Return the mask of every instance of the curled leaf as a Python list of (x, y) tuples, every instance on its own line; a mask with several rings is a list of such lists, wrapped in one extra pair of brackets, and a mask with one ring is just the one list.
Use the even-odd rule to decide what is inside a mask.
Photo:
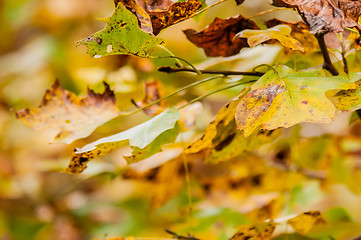
[(97, 127), (114, 118), (120, 114), (119, 110), (116, 106), (113, 92), (110, 90), (108, 85), (105, 85), (105, 90), (103, 94), (96, 94), (89, 89), (86, 98), (79, 97), (72, 93), (63, 89), (61, 86), (59, 81), (57, 80), (50, 89), (46, 91), (41, 104), (38, 108), (25, 109), (15, 112), (18, 119), (22, 121), (27, 126), (35, 130), (39, 130), (45, 128), (61, 129), (55, 138), (56, 141), (63, 142), (68, 144), (80, 138), (88, 137)]
[(245, 39), (238, 38), (234, 39), (237, 33), (245, 29), (259, 29), (257, 25), (251, 20), (249, 20), (244, 17), (240, 15), (238, 17), (222, 19), (216, 17), (214, 21), (206, 28), (198, 32), (193, 29), (188, 29), (184, 31), (188, 39), (198, 47), (200, 47), (204, 49), (207, 56), (221, 56), (225, 57), (234, 55), (239, 53), (240, 50), (245, 47), (249, 47)]
[(180, 117), (180, 113), (176, 109), (170, 108), (157, 116), (143, 123), (132, 128), (114, 135), (100, 139), (87, 145), (80, 149), (76, 149), (70, 162), (68, 167), (64, 172), (73, 173), (80, 173), (86, 169), (86, 164), (92, 159), (99, 156), (103, 156), (109, 153), (113, 150), (129, 143), (133, 150), (133, 155), (125, 158), (130, 164), (144, 159), (160, 151), (163, 144), (174, 142), (179, 132), (179, 128), (176, 122)]

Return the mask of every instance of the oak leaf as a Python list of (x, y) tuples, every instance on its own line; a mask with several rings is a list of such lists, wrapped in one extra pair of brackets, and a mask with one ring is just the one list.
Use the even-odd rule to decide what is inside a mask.
[(247, 38), (247, 41), (250, 47), (252, 48), (256, 46), (269, 40), (274, 39), (278, 40), (282, 45), (293, 50), (298, 50), (302, 52), (304, 52), (304, 50), (300, 42), (290, 36), (291, 30), (290, 26), (284, 25), (278, 25), (276, 26), (266, 30), (244, 30), (237, 34), (235, 38)]
[(311, 1), (307, 0), (273, 0), (272, 5), (282, 7), (297, 8), (302, 15), (307, 24), (310, 26), (311, 33), (315, 34), (333, 32), (342, 32), (346, 26), (350, 28), (355, 27), (361, 32), (361, 26), (357, 23), (358, 19), (361, 14), (361, 2), (352, 0), (315, 0)]
[(198, 47), (200, 47), (204, 49), (207, 56), (213, 56), (211, 57), (221, 56), (225, 57), (234, 55), (239, 53), (240, 50), (245, 47), (249, 47), (245, 39), (238, 38), (234, 39), (237, 33), (245, 29), (259, 29), (257, 25), (251, 20), (249, 20), (244, 17), (240, 15), (236, 17), (224, 19), (217, 18), (206, 28), (198, 32), (193, 29), (188, 29), (184, 31), (188, 39)]
[(296, 72), (286, 66), (276, 65), (264, 75), (252, 86), (251, 90), (240, 102), (237, 108), (236, 118), (238, 129), (244, 130), (245, 136), (249, 136), (259, 125), (263, 129), (271, 130), (281, 127), (289, 127), (301, 122), (326, 123), (334, 119), (336, 112), (336, 108), (329, 98), (326, 97), (325, 93), (330, 90), (334, 90), (351, 89), (355, 88), (355, 84), (348, 78), (339, 76), (335, 77), (327, 77), (325, 70), (302, 71)]
[(132, 128), (114, 135), (100, 139), (87, 145), (80, 149), (76, 149), (70, 162), (65, 172), (72, 173), (80, 173), (86, 169), (86, 164), (93, 158), (106, 155), (115, 149), (128, 144), (132, 147), (133, 151), (132, 156), (125, 157), (128, 163), (133, 163), (144, 159), (160, 151), (161, 151), (161, 146), (168, 143), (174, 142), (179, 132), (177, 121), (180, 117), (180, 113), (176, 109), (170, 108), (153, 118), (143, 123)]
[(65, 90), (61, 87), (60, 82), (57, 80), (50, 89), (46, 91), (41, 104), (38, 108), (25, 109), (15, 112), (18, 119), (22, 121), (27, 126), (35, 130), (39, 130), (45, 128), (51, 128), (60, 129), (60, 131), (55, 138), (56, 141), (63, 142), (68, 144), (80, 138), (88, 137), (97, 127), (114, 118), (120, 114), (119, 110), (116, 106), (113, 92), (110, 90), (108, 85), (105, 85), (105, 90), (103, 94), (96, 94), (89, 89), (86, 98), (81, 98), (70, 92)]
[(291, 225), (295, 231), (296, 231), (302, 234), (306, 234), (316, 225), (318, 225), (326, 223), (326, 222), (322, 217), (319, 211), (309, 211), (301, 214), (293, 218), (288, 220), (287, 223)]
[(148, 57), (151, 49), (158, 45), (164, 43), (161, 39), (153, 37), (152, 35), (141, 30), (138, 25), (138, 18), (135, 16), (121, 4), (118, 5), (113, 14), (108, 21), (106, 27), (102, 30), (85, 39), (81, 40), (76, 43), (79, 45), (85, 45), (88, 49), (88, 54), (96, 58), (108, 55), (116, 55), (120, 54), (133, 55), (144, 57)]

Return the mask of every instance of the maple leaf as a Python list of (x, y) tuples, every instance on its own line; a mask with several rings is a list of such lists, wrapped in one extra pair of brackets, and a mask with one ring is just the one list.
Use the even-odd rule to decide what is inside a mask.
[(79, 45), (85, 45), (88, 49), (88, 54), (96, 58), (108, 55), (114, 55), (121, 54), (134, 55), (144, 57), (148, 57), (151, 49), (164, 42), (162, 40), (154, 37), (152, 35), (141, 30), (138, 25), (138, 18), (135, 16), (121, 4), (118, 5), (113, 14), (107, 21), (106, 27), (102, 30), (85, 39), (81, 40), (76, 43)]
[(301, 214), (293, 218), (288, 220), (287, 223), (291, 225), (295, 231), (299, 232), (303, 234), (307, 234), (315, 225), (326, 224), (325, 220), (321, 217), (321, 215), (319, 211), (309, 211)]
[(221, 56), (225, 57), (234, 55), (239, 53), (240, 50), (245, 47), (249, 47), (246, 40), (238, 38), (234, 39), (237, 33), (245, 29), (259, 29), (257, 25), (251, 20), (247, 19), (240, 15), (239, 16), (231, 18), (224, 19), (216, 18), (209, 26), (202, 30), (197, 32), (193, 29), (188, 29), (183, 31), (186, 35), (188, 39), (198, 47), (200, 47), (204, 49), (207, 56), (213, 56), (211, 57)]
[[(277, 19), (272, 19), (265, 22), (265, 23), (268, 28), (271, 28), (278, 25), (288, 25), (291, 29), (291, 31), (290, 36), (300, 42), (304, 51), (303, 52), (305, 55), (316, 51), (318, 48), (318, 44), (317, 40), (314, 35), (310, 33), (309, 28), (305, 23), (301, 21), (299, 22), (294, 23), (281, 20)], [(285, 53), (291, 53), (291, 51), (289, 51)]]
[(161, 151), (161, 146), (167, 143), (174, 142), (179, 132), (179, 128), (176, 122), (180, 117), (180, 112), (172, 108), (170, 108), (153, 118), (143, 123), (132, 128), (114, 135), (100, 139), (87, 145), (80, 149), (76, 149), (70, 162), (68, 167), (64, 172), (73, 173), (80, 173), (86, 169), (86, 164), (92, 159), (99, 156), (103, 156), (109, 153), (113, 150), (129, 143), (133, 150), (133, 155), (125, 158), (130, 164), (144, 159), (160, 151)]
[(250, 225), (241, 226), (236, 234), (234, 234), (230, 240), (245, 240), (249, 239), (260, 240), (267, 240), (271, 239), (271, 237), (275, 229), (276, 225), (276, 224), (272, 222), (267, 222), (269, 223), (262, 223), (255, 225), (254, 226)]
[(306, 72), (296, 72), (285, 66), (281, 65), (277, 65), (263, 76), (252, 86), (251, 90), (240, 102), (237, 108), (236, 119), (238, 128), (244, 131), (247, 137), (259, 126), (263, 129), (271, 130), (281, 127), (286, 128), (301, 122), (326, 123), (333, 120), (336, 112), (336, 109), (331, 100), (326, 97), (325, 92), (334, 89), (352, 89), (356, 87), (352, 81), (345, 77), (327, 77), (325, 70), (314, 70)]
[(39, 130), (45, 128), (51, 128), (60, 129), (60, 131), (55, 138), (55, 140), (66, 143), (70, 143), (80, 138), (88, 137), (97, 127), (114, 118), (120, 114), (119, 110), (116, 106), (113, 92), (109, 88), (109, 86), (105, 84), (105, 90), (103, 94), (96, 94), (89, 89), (86, 98), (81, 98), (70, 92), (65, 90), (61, 86), (58, 80), (52, 85), (51, 89), (45, 92), (41, 105), (37, 108), (26, 109), (18, 111), (15, 111), (17, 118), (29, 127), (35, 130)]
[(282, 7), (297, 8), (302, 15), (307, 24), (310, 26), (311, 33), (315, 34), (333, 32), (343, 32), (345, 27), (355, 27), (361, 32), (361, 26), (357, 24), (358, 19), (361, 14), (361, 2), (352, 0), (315, 0), (311, 1), (307, 0), (273, 0), (272, 5)]
[(293, 50), (298, 50), (302, 52), (304, 51), (303, 47), (301, 45), (297, 40), (290, 36), (291, 30), (290, 26), (284, 25), (278, 25), (276, 26), (266, 30), (244, 30), (237, 34), (235, 38), (247, 38), (247, 41), (250, 47), (252, 48), (258, 45), (271, 39), (275, 39), (279, 41), (282, 45)]

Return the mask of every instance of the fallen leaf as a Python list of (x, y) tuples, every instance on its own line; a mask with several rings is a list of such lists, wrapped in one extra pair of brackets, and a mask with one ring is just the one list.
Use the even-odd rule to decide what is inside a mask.
[(252, 48), (256, 46), (269, 40), (274, 39), (278, 40), (282, 45), (293, 50), (297, 50), (303, 52), (304, 52), (304, 50), (299, 41), (290, 36), (291, 30), (290, 26), (284, 25), (278, 25), (276, 26), (266, 30), (244, 30), (237, 34), (235, 38), (247, 38), (247, 41), (250, 47)]
[(249, 20), (244, 17), (240, 15), (238, 17), (222, 19), (216, 17), (214, 21), (206, 28), (198, 32), (193, 29), (188, 29), (184, 31), (188, 39), (198, 47), (200, 47), (204, 49), (207, 56), (221, 56), (225, 57), (234, 55), (239, 53), (240, 50), (245, 47), (249, 47), (245, 39), (238, 38), (234, 39), (237, 33), (245, 29), (259, 29), (257, 25), (251, 20)]
[(268, 28), (271, 28), (278, 25), (288, 25), (291, 29), (291, 31), (290, 36), (294, 38), (301, 43), (302, 46), (304, 50), (303, 54), (308, 54), (314, 52), (318, 49), (319, 46), (317, 40), (314, 35), (310, 33), (309, 27), (303, 22), (302, 21), (294, 23), (284, 21), (277, 19), (272, 19), (265, 22), (265, 23)]
[(273, 0), (272, 5), (280, 7), (297, 8), (305, 21), (310, 27), (311, 33), (315, 34), (333, 32), (342, 32), (346, 26), (350, 28), (355, 27), (361, 32), (361, 26), (357, 23), (358, 19), (361, 14), (361, 2), (353, 0), (315, 0), (311, 1), (307, 0)]
[(162, 11), (150, 11), (148, 12), (150, 16), (152, 21), (153, 31), (154, 35), (158, 35), (162, 29), (164, 29), (170, 26), (187, 19), (193, 16), (193, 15), (196, 11), (202, 7), (202, 4), (197, 0), (187, 0), (189, 1), (181, 2), (177, 2), (170, 6), (168, 10)]
[(336, 109), (331, 100), (326, 97), (325, 93), (330, 90), (339, 89), (351, 89), (355, 88), (355, 84), (347, 78), (339, 76), (333, 77), (327, 77), (325, 70), (302, 71), (296, 72), (286, 66), (276, 65), (264, 75), (252, 86), (251, 90), (240, 102), (236, 111), (236, 120), (238, 129), (244, 130), (245, 136), (249, 136), (259, 125), (263, 129), (271, 130), (281, 127), (289, 127), (301, 122), (326, 123), (331, 121), (335, 118)]
[(100, 139), (87, 145), (80, 149), (76, 149), (70, 162), (65, 172), (70, 173), (80, 173), (86, 169), (86, 164), (92, 159), (96, 157), (103, 156), (109, 153), (113, 150), (129, 143), (133, 150), (133, 155), (125, 158), (130, 163), (134, 163), (152, 155), (161, 150), (161, 146), (167, 143), (174, 142), (178, 134), (178, 126), (176, 123), (180, 117), (180, 113), (176, 109), (170, 108), (153, 118), (143, 123), (132, 128), (114, 135)]
[(121, 4), (118, 5), (113, 14), (110, 18), (105, 28), (102, 30), (85, 39), (81, 40), (76, 43), (79, 45), (85, 45), (88, 49), (88, 54), (96, 58), (109, 55), (116, 55), (120, 54), (133, 55), (144, 57), (148, 57), (151, 49), (158, 45), (164, 43), (161, 39), (153, 37), (152, 35), (141, 30), (138, 25), (138, 18), (135, 16)]
[(319, 211), (309, 211), (301, 214), (293, 218), (288, 220), (287, 223), (291, 225), (294, 230), (302, 234), (306, 234), (316, 225), (327, 223), (326, 222), (322, 217)]
[(236, 234), (234, 234), (230, 240), (246, 240), (250, 239), (255, 240), (266, 240), (271, 239), (271, 237), (275, 229), (276, 225), (276, 224), (272, 222), (267, 222), (269, 223), (262, 223), (255, 225), (249, 225), (241, 226)]
[(96, 94), (89, 89), (86, 98), (79, 97), (72, 93), (63, 89), (61, 86), (59, 81), (57, 80), (50, 89), (46, 91), (41, 104), (38, 108), (34, 108), (15, 111), (17, 118), (23, 122), (27, 126), (35, 130), (39, 130), (45, 128), (61, 129), (55, 138), (56, 141), (63, 142), (68, 144), (78, 139), (89, 136), (97, 127), (114, 118), (120, 114), (119, 110), (116, 106), (113, 92), (110, 90), (108, 85), (105, 85), (105, 90), (103, 94)]

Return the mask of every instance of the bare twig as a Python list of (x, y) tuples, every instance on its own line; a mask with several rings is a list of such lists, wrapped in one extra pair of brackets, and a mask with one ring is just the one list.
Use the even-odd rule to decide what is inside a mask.
[[(221, 74), (225, 76), (236, 75), (256, 76), (262, 76), (265, 74), (261, 72), (251, 72), (231, 71), (227, 71), (207, 70), (199, 70), (197, 71), (203, 74)], [(170, 66), (166, 66), (164, 67), (160, 67), (159, 66), (158, 71), (167, 73), (184, 72), (190, 72), (197, 73), (194, 69), (190, 68), (182, 67), (178, 68), (168, 67)]]
[(197, 238), (192, 236), (191, 235), (187, 236), (180, 235), (170, 230), (166, 229), (165, 228), (165, 232), (166, 232), (171, 235), (174, 236), (172, 237), (180, 240), (201, 240)]
[(316, 37), (322, 53), (324, 61), (323, 68), (327, 70), (334, 76), (340, 75), (339, 74), (337, 70), (332, 63), (328, 53), (327, 47), (325, 43), (324, 37), (324, 33), (318, 33), (320, 34), (315, 34), (315, 38)]

